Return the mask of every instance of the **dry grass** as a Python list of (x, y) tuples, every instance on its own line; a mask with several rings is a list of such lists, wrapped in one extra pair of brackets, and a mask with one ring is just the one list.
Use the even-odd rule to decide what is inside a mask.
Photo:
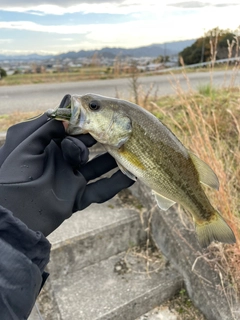
[(44, 73), (22, 74), (10, 75), (1, 79), (0, 86), (11, 85), (33, 84), (42, 83), (51, 83), (70, 82), (99, 79), (114, 78), (115, 76), (114, 74), (108, 71), (107, 67), (89, 67), (85, 68), (81, 68), (73, 72), (66, 72)]
[(11, 114), (6, 114), (0, 115), (0, 131), (2, 132), (7, 131), (7, 129), (11, 126), (15, 124), (37, 116), (38, 115), (42, 113), (41, 111), (22, 112), (21, 112), (18, 111)]
[(189, 297), (185, 289), (182, 289), (176, 297), (166, 303), (168, 307), (170, 310), (172, 309), (177, 311), (178, 317), (177, 315), (177, 320), (206, 320), (206, 319), (201, 313), (198, 309), (196, 309)]
[(240, 107), (239, 88), (230, 87), (217, 90), (209, 85), (205, 87), (199, 88), (200, 92), (195, 92), (191, 89), (191, 85), (188, 81), (189, 90), (186, 94), (177, 83), (176, 86), (177, 94), (173, 97), (165, 97), (158, 101), (155, 98), (148, 102), (147, 108), (163, 121), (171, 129), (187, 148), (191, 150), (203, 160), (210, 165), (212, 169), (216, 172), (220, 182), (220, 188), (218, 192), (205, 187), (206, 193), (210, 199), (215, 208), (219, 210), (225, 219), (234, 231), (237, 241), (236, 245), (230, 245), (214, 244), (209, 247), (210, 260), (216, 265), (220, 275), (223, 280), (223, 284), (226, 295), (230, 291), (236, 295), (240, 295), (240, 276), (239, 272), (240, 258), (240, 203), (239, 199), (240, 185)]

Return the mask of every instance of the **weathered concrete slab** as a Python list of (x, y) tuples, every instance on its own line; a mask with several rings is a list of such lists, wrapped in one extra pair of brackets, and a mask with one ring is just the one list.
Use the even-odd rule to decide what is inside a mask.
[[(152, 215), (151, 220), (151, 231), (152, 237), (156, 245), (169, 261), (183, 277), (186, 288), (190, 297), (194, 304), (203, 314), (208, 320), (228, 320), (237, 319), (235, 310), (237, 306), (234, 303), (234, 299), (230, 294), (227, 298), (224, 292), (219, 274), (214, 268), (214, 263), (210, 263), (202, 254), (206, 254), (208, 249), (202, 250), (198, 243), (193, 226), (189, 219), (185, 215), (179, 216), (177, 207), (173, 207), (166, 212), (160, 211), (158, 207), (153, 205), (152, 195), (148, 189), (142, 185), (138, 185), (143, 198)], [(230, 300), (232, 304), (230, 307)]]
[(142, 242), (146, 241), (146, 233), (140, 219), (139, 211), (135, 209), (126, 207), (121, 201), (117, 195), (114, 198), (103, 204), (93, 204), (83, 211), (75, 213), (71, 218), (67, 220), (55, 231), (51, 234), (48, 238), (52, 245), (51, 255), (48, 270), (51, 275), (51, 279), (55, 279), (90, 265), (126, 250), (131, 246), (138, 245)]
[(34, 306), (30, 315), (28, 318), (28, 320), (42, 320), (42, 317), (39, 310), (37, 302)]
[(133, 320), (170, 298), (179, 291), (182, 286), (182, 279), (174, 269), (168, 268), (147, 274), (145, 270), (146, 264), (138, 258), (133, 256), (129, 261), (128, 266), (133, 270), (126, 270), (126, 273), (118, 274), (116, 266), (125, 256), (125, 252), (118, 255), (73, 273), (60, 278), (56, 281), (52, 281), (52, 289), (54, 293), (54, 298), (58, 308), (60, 315), (53, 311), (50, 320), (60, 319), (69, 320), (75, 319), (82, 320)]

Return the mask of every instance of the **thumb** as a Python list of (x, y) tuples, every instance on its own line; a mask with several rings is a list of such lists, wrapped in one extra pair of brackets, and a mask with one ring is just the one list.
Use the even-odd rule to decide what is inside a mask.
[(0, 151), (0, 167), (2, 164), (8, 156), (15, 148), (19, 146), (19, 144), (32, 134), (35, 131), (49, 120), (46, 114), (44, 114), (35, 119), (19, 123), (10, 127), (7, 132), (5, 144), (2, 147)]
[(35, 155), (43, 153), (45, 149), (49, 144), (52, 140), (57, 139), (59, 143), (65, 136), (65, 130), (62, 122), (55, 120), (49, 120), (45, 123), (30, 135), (20, 144), (18, 148), (22, 149), (24, 153), (29, 153), (27, 154)]
[(35, 119), (19, 123), (10, 127), (7, 132), (5, 144), (2, 147), (0, 151), (0, 167), (8, 156), (18, 147), (23, 143), (24, 148), (27, 148), (28, 143), (30, 148), (33, 148), (32, 144), (36, 143), (34, 148), (36, 153), (37, 153), (44, 148), (50, 143), (50, 140), (56, 136), (63, 139), (65, 135), (65, 132), (62, 123), (55, 123), (47, 124), (51, 121), (45, 113)]
[[(1, 164), (0, 169), (0, 183), (10, 183), (23, 182), (37, 179), (42, 173), (46, 164), (45, 162), (47, 158), (52, 156), (52, 153), (57, 150), (52, 146), (49, 150), (47, 147), (53, 139), (58, 139), (62, 140), (65, 136), (65, 131), (62, 123), (55, 120), (49, 120), (39, 127), (23, 141), (13, 149), (9, 148), (5, 154), (0, 153)], [(16, 134), (20, 135), (23, 133), (15, 131), (15, 135), (7, 137), (13, 139)], [(23, 131), (25, 127), (21, 127)], [(11, 139), (9, 144), (11, 145)]]

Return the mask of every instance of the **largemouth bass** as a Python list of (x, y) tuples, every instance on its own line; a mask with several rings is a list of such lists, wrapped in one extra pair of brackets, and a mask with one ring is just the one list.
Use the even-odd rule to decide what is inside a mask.
[(122, 172), (132, 179), (138, 179), (152, 189), (158, 205), (162, 210), (166, 210), (176, 203), (178, 203), (191, 213), (195, 224), (197, 236), (201, 246), (205, 247), (215, 240), (226, 243), (235, 243), (235, 237), (231, 229), (217, 210), (213, 208), (200, 183), (210, 186), (215, 189), (219, 189), (219, 183), (216, 175), (208, 165), (191, 152), (187, 150), (174, 134), (159, 120), (149, 112), (135, 104), (122, 100), (100, 96), (95, 94), (72, 95), (70, 104), (64, 109), (57, 109), (48, 113), (51, 117), (69, 122), (67, 132), (71, 135), (90, 133), (115, 159)]

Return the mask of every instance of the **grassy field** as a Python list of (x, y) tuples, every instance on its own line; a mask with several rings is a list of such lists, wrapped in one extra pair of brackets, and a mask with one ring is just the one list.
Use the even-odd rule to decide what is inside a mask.
[[(29, 84), (46, 83), (74, 82), (78, 81), (102, 79), (110, 79), (124, 77), (130, 77), (133, 75), (130, 73), (115, 71), (112, 68), (105, 66), (101, 67), (89, 67), (79, 68), (70, 72), (62, 72), (44, 73), (22, 74), (18, 74), (10, 75), (1, 79), (0, 80), (0, 86)], [(208, 68), (204, 68), (196, 69), (186, 67), (187, 73), (196, 72), (208, 72), (209, 70)], [(220, 70), (225, 70), (227, 66), (220, 65), (215, 67), (215, 69)], [(139, 73), (143, 76), (149, 76), (158, 73), (152, 72), (154, 73), (149, 72), (145, 73)], [(178, 73), (183, 72), (180, 70), (175, 70), (174, 73)]]
[(71, 82), (84, 80), (103, 79), (114, 77), (114, 74), (110, 74), (108, 69), (105, 67), (93, 67), (89, 68), (80, 68), (72, 72), (64, 72), (44, 73), (22, 74), (18, 74), (10, 75), (1, 79), (0, 86), (9, 85), (34, 84), (39, 83), (50, 83)]

